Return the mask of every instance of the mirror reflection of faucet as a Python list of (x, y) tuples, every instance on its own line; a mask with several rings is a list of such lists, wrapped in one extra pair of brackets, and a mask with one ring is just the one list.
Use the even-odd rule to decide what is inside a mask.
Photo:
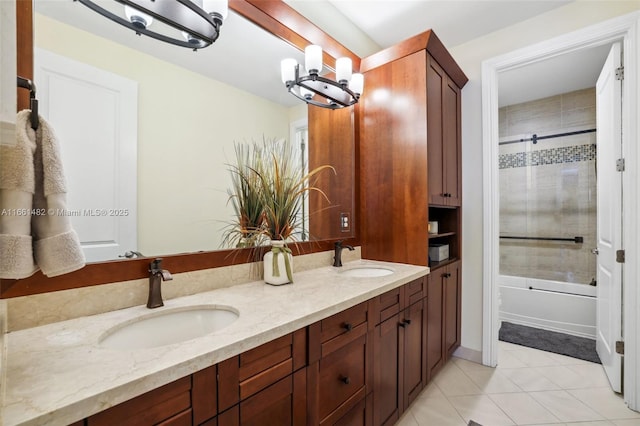
[(130, 259), (136, 257), (145, 257), (141, 252), (135, 251), (127, 251), (122, 255), (118, 255), (119, 258), (125, 258)]
[(353, 246), (349, 245), (344, 245), (343, 246), (342, 241), (338, 241), (334, 243), (334, 261), (333, 266), (336, 267), (342, 267), (342, 262), (341, 257), (342, 251), (345, 247), (346, 248), (350, 251), (354, 251), (355, 250)]
[(173, 279), (171, 273), (167, 270), (162, 269), (161, 265), (162, 261), (160, 257), (151, 262), (149, 270), (150, 275), (149, 278), (149, 292), (147, 304), (147, 308), (151, 309), (164, 306), (161, 291), (161, 285), (162, 281), (169, 281)]

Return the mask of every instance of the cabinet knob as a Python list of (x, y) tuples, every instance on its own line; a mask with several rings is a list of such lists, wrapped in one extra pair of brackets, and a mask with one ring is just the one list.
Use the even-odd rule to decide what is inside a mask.
[(412, 324), (411, 323), (411, 320), (409, 319), (404, 319), (403, 322), (404, 323), (408, 325)]
[(339, 379), (341, 382), (347, 385), (349, 385), (351, 382), (349, 377), (341, 376)]
[(404, 322), (400, 322), (398, 325), (403, 328), (406, 328), (407, 324)]
[(451, 277), (451, 273), (443, 273), (441, 276), (444, 278), (448, 278)]
[(353, 328), (352, 324), (350, 323), (344, 323), (343, 326), (344, 329), (348, 332), (352, 330)]

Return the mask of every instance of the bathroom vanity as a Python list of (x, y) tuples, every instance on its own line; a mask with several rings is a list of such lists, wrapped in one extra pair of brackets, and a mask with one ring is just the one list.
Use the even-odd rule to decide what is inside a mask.
[[(264, 419), (276, 419), (274, 424), (382, 424), (398, 417), (426, 384), (427, 364), (426, 267), (360, 260), (346, 263), (343, 268), (324, 267), (297, 273), (295, 285), (275, 287), (253, 282), (165, 301), (165, 307), (152, 310), (138, 306), (17, 331), (7, 334), (7, 370), (4, 421), (7, 425), (71, 424), (86, 420), (88, 424), (264, 424)], [(116, 330), (166, 310), (184, 310), (209, 306), (238, 312), (238, 319), (222, 329), (188, 341), (136, 349), (105, 346), (105, 338)], [(184, 276), (175, 278), (171, 285), (179, 285)]]

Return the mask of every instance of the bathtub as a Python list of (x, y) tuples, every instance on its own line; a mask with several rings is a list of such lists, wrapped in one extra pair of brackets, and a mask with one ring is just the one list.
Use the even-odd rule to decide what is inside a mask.
[(596, 287), (588, 285), (502, 275), (499, 277), (500, 305), (499, 320), (594, 339), (596, 338)]

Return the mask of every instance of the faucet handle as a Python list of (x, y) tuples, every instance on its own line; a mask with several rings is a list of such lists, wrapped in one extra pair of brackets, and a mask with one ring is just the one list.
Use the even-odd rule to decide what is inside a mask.
[(161, 269), (162, 258), (156, 258), (156, 259), (152, 261), (150, 265), (149, 272), (159, 272), (162, 268)]

